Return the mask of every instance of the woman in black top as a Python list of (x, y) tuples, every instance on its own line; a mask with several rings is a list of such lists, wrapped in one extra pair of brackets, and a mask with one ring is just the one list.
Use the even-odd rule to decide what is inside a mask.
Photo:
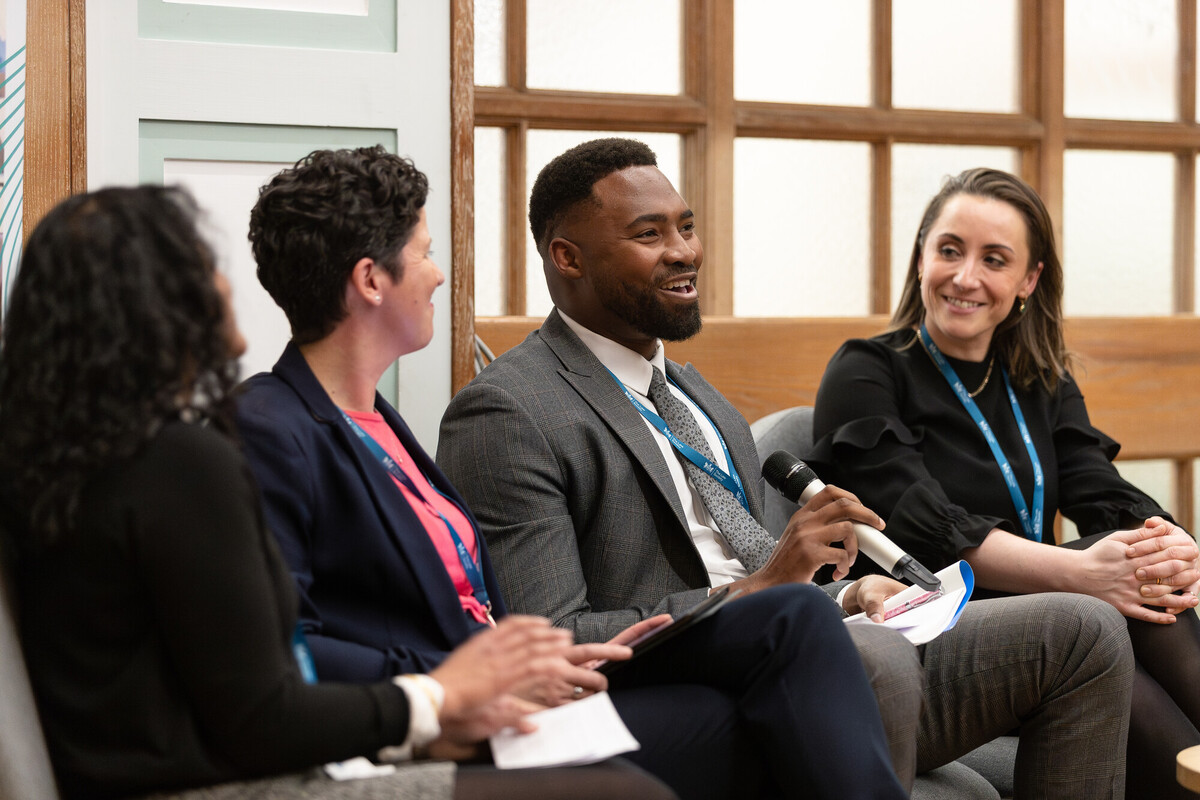
[[(30, 237), (6, 316), (0, 362), (0, 476), (7, 522), (18, 552), (18, 596), (24, 647), (60, 789), (65, 797), (106, 797), (207, 785), (291, 771), (361, 755), (410, 758), (415, 747), (436, 752), (479, 741), (508, 724), (522, 725), (527, 706), (507, 693), (521, 682), (543, 679), (539, 658), (563, 653), (570, 639), (541, 620), (520, 618), (471, 639), (430, 675), (368, 685), (311, 684), (302, 676), (303, 638), (295, 638), (297, 606), (291, 579), (262, 521), (257, 490), (242, 457), (228, 435), (227, 396), (236, 375), (232, 360), (245, 348), (229, 304), (228, 285), (196, 231), (194, 206), (178, 189), (106, 189), (68, 199), (49, 214)], [(501, 775), (490, 769), (460, 780), (457, 796), (491, 796), (513, 789), (536, 796), (577, 796), (575, 789), (551, 791), (552, 775)], [(452, 765), (402, 772), (355, 787), (361, 797), (394, 797), (454, 783)], [(338, 795), (347, 789), (324, 778), (291, 776), (270, 784), (269, 797)], [(615, 791), (660, 791), (645, 775), (621, 772)]]
[[(850, 490), (887, 521), (886, 534), (928, 567), (938, 569), (962, 557), (972, 565), (980, 588), (1000, 592), (1079, 591), (1106, 600), (1125, 614), (1139, 664), (1131, 719), (1127, 797), (1183, 796), (1173, 777), (1175, 752), (1200, 742), (1200, 686), (1193, 674), (1200, 657), (1200, 622), (1195, 613), (1198, 572), (1196, 543), (1155, 501), (1121, 478), (1111, 463), (1119, 445), (1091, 426), (1080, 390), (1071, 376), (1062, 331), (1062, 273), (1049, 216), (1038, 195), (1018, 178), (996, 170), (972, 169), (949, 180), (928, 206), (916, 239), (902, 296), (888, 332), (871, 339), (848, 341), (831, 360), (816, 400), (813, 463), (826, 479)], [(1077, 524), (1083, 540), (1056, 548), (1051, 527), (1058, 510)]]

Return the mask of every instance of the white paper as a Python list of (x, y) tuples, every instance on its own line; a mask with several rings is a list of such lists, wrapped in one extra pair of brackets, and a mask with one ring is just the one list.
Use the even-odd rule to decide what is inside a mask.
[(329, 777), (336, 781), (354, 780), (389, 775), (395, 772), (395, 766), (390, 764), (375, 764), (364, 757), (356, 757), (340, 762), (331, 762), (324, 765), (324, 770)]
[(490, 737), (494, 765), (502, 769), (573, 765), (591, 763), (639, 749), (640, 745), (631, 734), (617, 713), (608, 694), (604, 692), (530, 715), (528, 719), (539, 727), (530, 734), (518, 734), (512, 727)]
[[(973, 590), (974, 584), (973, 573), (966, 561), (959, 561), (936, 573), (942, 584), (943, 596), (878, 623), (873, 622), (863, 612), (844, 619), (847, 624), (880, 624), (900, 632), (914, 644), (924, 644), (954, 626)], [(885, 612), (896, 608), (925, 594), (925, 590), (918, 586), (912, 586), (889, 598), (884, 604)]]

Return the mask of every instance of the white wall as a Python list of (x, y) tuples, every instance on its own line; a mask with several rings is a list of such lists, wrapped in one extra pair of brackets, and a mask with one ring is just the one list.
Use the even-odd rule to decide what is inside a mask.
[[(251, 349), (243, 366), (243, 375), (269, 367), (286, 335), (286, 321), (256, 284), (245, 232), (255, 181), (315, 148), (381, 142), (412, 159), (428, 175), (432, 189), (427, 205), (431, 231), (448, 280), (435, 296), (437, 311), (434, 341), (426, 350), (403, 358), (398, 368), (398, 386), (383, 385), (426, 448), (435, 449), (438, 422), (450, 395), (450, 17), (449, 0), (373, 0), (371, 17), (214, 7), (208, 4), (151, 0), (105, 0), (87, 5), (88, 188), (150, 181), (184, 182), (208, 211), (215, 245), (238, 294), (237, 309), (251, 336)], [(224, 0), (224, 5), (263, 6), (252, 0)]]

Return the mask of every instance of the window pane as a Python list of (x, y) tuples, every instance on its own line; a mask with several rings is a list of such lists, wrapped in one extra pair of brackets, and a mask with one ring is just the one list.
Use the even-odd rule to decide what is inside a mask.
[(905, 144), (896, 144), (892, 150), (891, 247), (891, 308), (895, 309), (906, 276), (918, 228), (928, 203), (939, 190), (946, 178), (975, 167), (991, 167), (1014, 173), (1018, 170), (1018, 153), (1015, 149), (999, 147)]
[(1064, 104), (1066, 116), (1119, 119), (1177, 120), (1176, 96), (1176, 63), (1178, 44), (1176, 0), (1065, 0), (1065, 55)]
[(1018, 106), (1019, 13), (1017, 0), (970, 2), (959, 0), (905, 0), (892, 4), (893, 24), (893, 106), (968, 111), (1015, 112)]
[(868, 106), (871, 101), (871, 0), (841, 0), (831, 3), (820, 0), (801, 0), (785, 3), (774, 0), (738, 0), (735, 5), (735, 95), (737, 99), (779, 102)]
[(474, 0), (474, 81), (476, 85), (495, 86), (502, 86), (506, 84), (505, 51), (506, 28), (505, 23), (505, 0)]
[(1170, 314), (1172, 310), (1172, 263), (1174, 178), (1173, 157), (1169, 154), (1067, 150), (1064, 159), (1064, 207), (1062, 256), (1065, 275), (1064, 308), (1067, 315), (1094, 316), (1129, 316)]
[[(556, 130), (529, 130), (527, 136), (527, 158), (526, 183), (527, 189), (523, 214), (528, 217), (528, 192), (532, 188), (538, 174), (550, 160), (577, 144), (600, 137), (624, 137), (636, 139), (645, 143), (656, 153), (660, 169), (676, 188), (680, 188), (682, 136), (665, 133)], [(526, 315), (543, 316), (550, 312), (552, 305), (547, 288), (541, 260), (531, 234), (526, 225)]]
[(866, 314), (869, 309), (869, 271), (871, 150), (866, 143), (740, 138), (735, 141), (735, 192), (734, 196), (735, 268), (734, 313), (739, 316), (837, 316)]
[(474, 273), (475, 313), (480, 316), (498, 316), (507, 313), (506, 302), (506, 205), (504, 187), (505, 145), (503, 128), (476, 127), (474, 131), (474, 226), (475, 250)]
[(559, 0), (527, 0), (527, 84), (529, 88), (672, 95), (681, 93), (681, 3), (662, 0), (607, 0), (603, 3), (563, 2)]

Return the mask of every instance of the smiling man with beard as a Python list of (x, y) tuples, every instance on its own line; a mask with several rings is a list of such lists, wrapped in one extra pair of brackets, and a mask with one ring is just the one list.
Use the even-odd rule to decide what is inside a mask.
[[(693, 368), (666, 360), (662, 342), (689, 338), (701, 328), (696, 282), (704, 258), (691, 210), (656, 166), (655, 155), (642, 143), (625, 139), (599, 139), (574, 147), (550, 162), (534, 182), (529, 217), (555, 307), (539, 330), (496, 360), (453, 399), (443, 419), (437, 460), (475, 511), (506, 597), (513, 609), (546, 616), (582, 641), (603, 641), (637, 621), (665, 611), (677, 615), (702, 600), (713, 586), (730, 585), (742, 594), (719, 613), (738, 620), (722, 626), (726, 654), (742, 652), (777, 635), (760, 607), (781, 588), (803, 589), (826, 562), (844, 576), (857, 552), (851, 522), (883, 528), (882, 520), (843, 490), (827, 486), (794, 515), (777, 543), (761, 527), (763, 487), (754, 442), (746, 420)], [(918, 651), (893, 630), (855, 625), (851, 633), (877, 698), (896, 772), (909, 788), (916, 772), (935, 768), (1016, 727), (1022, 730), (1014, 780), (1018, 797), (1122, 798), (1132, 658), (1120, 615), (1104, 602), (1078, 595), (1044, 594), (970, 603), (956, 627)], [(851, 584), (825, 587), (846, 612), (880, 613), (883, 599), (905, 588), (888, 577), (869, 576)], [(676, 661), (680, 672), (724, 657), (715, 653), (690, 653)], [(837, 705), (846, 699), (837, 693), (794, 697), (797, 704)], [(924, 714), (911, 713), (914, 684), (924, 684)], [(816, 645), (806, 655), (818, 663), (826, 654)]]

